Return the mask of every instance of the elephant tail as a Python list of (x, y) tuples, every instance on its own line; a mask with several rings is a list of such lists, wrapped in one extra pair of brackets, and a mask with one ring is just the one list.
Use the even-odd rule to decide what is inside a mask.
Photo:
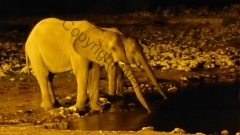
[(29, 61), (26, 49), (25, 52), (26, 65), (28, 74), (30, 74), (29, 67)]

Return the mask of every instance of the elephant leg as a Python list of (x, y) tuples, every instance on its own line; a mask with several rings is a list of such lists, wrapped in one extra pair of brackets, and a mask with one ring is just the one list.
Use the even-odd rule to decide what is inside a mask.
[[(34, 53), (33, 54), (30, 50), (28, 54), (31, 63), (32, 69), (33, 67), (34, 74), (39, 84), (41, 90), (42, 100), (41, 105), (39, 106), (46, 108), (52, 108), (54, 106), (52, 102), (50, 94), (48, 88), (48, 76), (49, 72), (47, 68), (46, 68), (41, 56), (39, 52), (38, 51), (34, 51)], [(36, 50), (38, 49), (34, 49)]]
[(91, 103), (90, 102), (91, 101), (90, 98), (91, 97), (90, 94), (91, 92), (90, 91), (92, 88), (92, 72), (93, 68), (92, 65), (93, 67), (92, 61), (90, 65), (89, 63), (89, 68), (88, 72), (89, 72), (88, 76), (87, 89), (87, 93), (89, 98), (89, 103), (88, 101), (89, 107)]
[(59, 106), (59, 102), (56, 100), (55, 93), (54, 93), (52, 84), (53, 80), (55, 74), (54, 74), (51, 72), (49, 72), (48, 79), (48, 89), (50, 96), (52, 102), (54, 106)]
[(117, 67), (116, 71), (117, 69), (116, 73), (117, 73), (116, 77), (117, 75), (116, 82), (117, 86), (116, 84), (117, 87), (116, 88), (116, 94), (119, 96), (123, 97), (124, 95), (123, 85), (124, 81), (123, 78), (124, 80), (124, 74), (122, 70), (119, 65), (115, 66)]
[(76, 77), (77, 81), (77, 97), (76, 104), (74, 106), (79, 109), (82, 110), (84, 110), (86, 105), (85, 104), (87, 97), (87, 87), (88, 75), (89, 63), (90, 63), (88, 59), (83, 57), (78, 56), (76, 57), (80, 57), (77, 60), (73, 61), (72, 62), (73, 71)]
[(116, 95), (116, 79), (117, 75), (116, 77), (117, 72), (116, 74), (117, 65), (115, 64), (114, 66), (110, 66), (106, 64), (105, 67), (108, 74), (109, 84), (109, 95), (113, 95), (112, 96)]
[(90, 72), (89, 73), (89, 83), (88, 81), (90, 100), (90, 106), (92, 110), (98, 111), (102, 111), (102, 107), (98, 104), (99, 94), (99, 90), (100, 74), (100, 68), (99, 64), (98, 64), (94, 62), (92, 62), (92, 68)]
[(91, 84), (92, 74), (92, 69), (91, 64), (90, 64), (88, 72), (89, 73), (88, 76), (87, 88), (87, 92), (89, 95), (92, 85), (91, 87), (92, 82)]

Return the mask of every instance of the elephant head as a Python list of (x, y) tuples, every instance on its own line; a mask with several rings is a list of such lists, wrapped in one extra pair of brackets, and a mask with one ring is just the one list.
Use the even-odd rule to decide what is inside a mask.
[(111, 67), (115, 62), (124, 63), (128, 64), (128, 60), (127, 60), (125, 51), (122, 44), (121, 40), (119, 40), (118, 35), (115, 33), (107, 31), (104, 31), (96, 27), (92, 27), (85, 31), (80, 34), (78, 38), (76, 38), (74, 46), (76, 52), (92, 61), (93, 61), (101, 65), (108, 63)]
[(114, 63), (117, 62), (124, 72), (132, 84), (136, 93), (137, 97), (143, 106), (150, 112), (150, 110), (146, 102), (143, 97), (137, 82), (130, 67), (122, 41), (117, 33), (109, 31), (102, 30), (96, 27), (92, 27), (85, 31), (78, 38), (77, 37), (73, 46), (74, 50), (79, 54), (98, 64), (103, 65), (108, 64), (108, 66), (114, 66)]
[(131, 64), (137, 64), (137, 65), (141, 64), (145, 70), (151, 80), (156, 87), (159, 93), (164, 96), (165, 100), (167, 98), (163, 91), (161, 89), (154, 75), (152, 70), (147, 61), (142, 49), (141, 45), (132, 38), (121, 35), (122, 36), (120, 36), (123, 42), (125, 48), (126, 54), (128, 59)]
[(122, 32), (115, 28), (102, 28), (105, 30), (111, 31), (119, 34), (120, 38), (121, 39), (124, 46), (128, 61), (132, 64), (137, 64), (137, 65), (141, 64), (144, 68), (148, 75), (151, 80), (156, 87), (159, 93), (164, 96), (164, 99), (167, 99), (167, 97), (161, 89), (155, 77), (151, 68), (148, 63), (146, 58), (143, 52), (141, 45), (134, 39), (130, 37), (125, 36)]

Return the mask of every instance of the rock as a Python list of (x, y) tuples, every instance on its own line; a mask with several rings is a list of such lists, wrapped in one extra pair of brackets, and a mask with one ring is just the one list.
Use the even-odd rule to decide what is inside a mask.
[(15, 78), (10, 78), (9, 80), (13, 82), (14, 80), (15, 82)]
[(183, 60), (188, 60), (189, 58), (189, 56), (184, 54), (183, 54), (181, 58)]
[(148, 47), (144, 45), (142, 46), (143, 48), (143, 52), (145, 53), (149, 53), (150, 51)]
[(196, 135), (206, 135), (206, 134), (199, 132), (197, 132)]
[(211, 68), (211, 64), (212, 64), (210, 60), (209, 60), (205, 62), (204, 67), (204, 68), (209, 69)]
[(160, 54), (163, 56), (161, 57), (164, 57), (166, 59), (170, 59), (174, 58), (174, 53), (170, 52), (164, 52)]
[(228, 59), (227, 61), (226, 59), (227, 66), (234, 66), (234, 62), (232, 60)]
[(19, 78), (19, 80), (23, 82), (24, 81), (26, 81), (26, 79), (24, 78)]
[(14, 68), (20, 68), (22, 66), (19, 64), (15, 64)]
[(189, 55), (190, 53), (188, 49), (184, 49), (182, 52), (183, 55)]
[[(8, 60), (12, 62), (12, 64), (16, 66), (16, 64), (19, 64), (19, 60), (18, 58), (14, 58), (13, 60)], [(20, 66), (21, 65), (19, 65), (19, 66)]]
[(74, 112), (77, 112), (77, 108), (74, 106), (72, 106), (68, 108), (70, 110)]
[(99, 98), (99, 102), (103, 102), (101, 103), (106, 102), (107, 102), (107, 98)]
[(99, 98), (99, 102), (97, 102), (101, 105), (99, 106), (104, 106), (109, 103), (111, 102), (108, 102), (107, 98)]
[(2, 72), (1, 68), (0, 71), (0, 77), (4, 76), (8, 76), (3, 72)]
[(229, 72), (235, 72), (235, 69), (233, 68), (231, 68)]
[(73, 99), (69, 96), (68, 96), (66, 97), (65, 98), (65, 99), (70, 100), (71, 100)]
[(11, 66), (8, 64), (5, 63), (1, 65), (1, 69), (4, 71), (11, 71)]
[(168, 92), (173, 93), (177, 93), (175, 92), (179, 89), (175, 86), (168, 88)]
[(133, 87), (127, 87), (127, 89), (126, 89), (128, 93), (130, 93), (134, 92), (134, 91)]
[(188, 82), (188, 80), (186, 76), (183, 76), (179, 79), (183, 82)]
[(139, 87), (141, 89), (145, 87), (145, 84), (140, 84)]
[(61, 111), (57, 114), (62, 115), (64, 115), (64, 113), (65, 115), (64, 110), (59, 110)]
[(164, 68), (161, 69), (170, 69), (170, 64), (169, 66), (168, 60), (164, 60), (166, 61), (160, 62), (160, 65), (164, 67)]
[(212, 62), (210, 68), (215, 68), (214, 62), (213, 64)]
[(135, 103), (130, 103), (127, 105), (131, 107), (135, 106)]
[(191, 70), (189, 67), (181, 66), (183, 65), (178, 65), (177, 70), (182, 71), (186, 71), (187, 72)]
[(162, 15), (164, 16), (162, 17), (169, 17), (171, 11), (168, 9), (166, 10), (164, 10)]
[(17, 113), (24, 113), (24, 111), (22, 110), (17, 110), (16, 114)]
[(170, 133), (180, 133), (181, 134), (186, 132), (182, 129), (180, 128), (176, 128)]
[(154, 131), (154, 127), (150, 126), (146, 127), (144, 127), (139, 131)]
[(222, 55), (226, 53), (221, 49), (217, 49), (216, 53), (217, 51), (217, 54)]
[(193, 69), (197, 68), (198, 64), (198, 61), (196, 60), (190, 60), (189, 63), (188, 67), (192, 69)]
[(222, 64), (221, 60), (220, 59), (216, 59), (218, 60), (215, 60), (215, 65), (217, 66), (221, 66)]
[(57, 114), (63, 118), (66, 118), (67, 117), (65, 113), (65, 110), (59, 110), (61, 111)]
[(72, 115), (73, 117), (80, 118), (80, 117), (79, 113), (73, 113)]
[(199, 50), (198, 49), (194, 47), (190, 47), (190, 51), (191, 53), (195, 53)]
[(154, 60), (150, 60), (149, 63), (150, 66), (156, 66), (156, 62)]
[(222, 130), (221, 133), (221, 135), (228, 135), (230, 133), (226, 130)]
[(34, 122), (35, 125), (39, 125), (43, 123), (42, 122), (41, 120), (38, 120)]
[(153, 57), (156, 56), (157, 56), (158, 53), (157, 50), (151, 50), (149, 54), (149, 55)]
[(26, 66), (22, 68), (20, 72), (23, 73), (28, 73), (28, 67)]

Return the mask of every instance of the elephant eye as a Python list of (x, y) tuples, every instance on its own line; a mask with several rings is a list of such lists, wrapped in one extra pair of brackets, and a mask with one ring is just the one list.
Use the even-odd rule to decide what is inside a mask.
[(116, 51), (116, 48), (114, 47), (111, 48), (113, 49), (111, 50)]

